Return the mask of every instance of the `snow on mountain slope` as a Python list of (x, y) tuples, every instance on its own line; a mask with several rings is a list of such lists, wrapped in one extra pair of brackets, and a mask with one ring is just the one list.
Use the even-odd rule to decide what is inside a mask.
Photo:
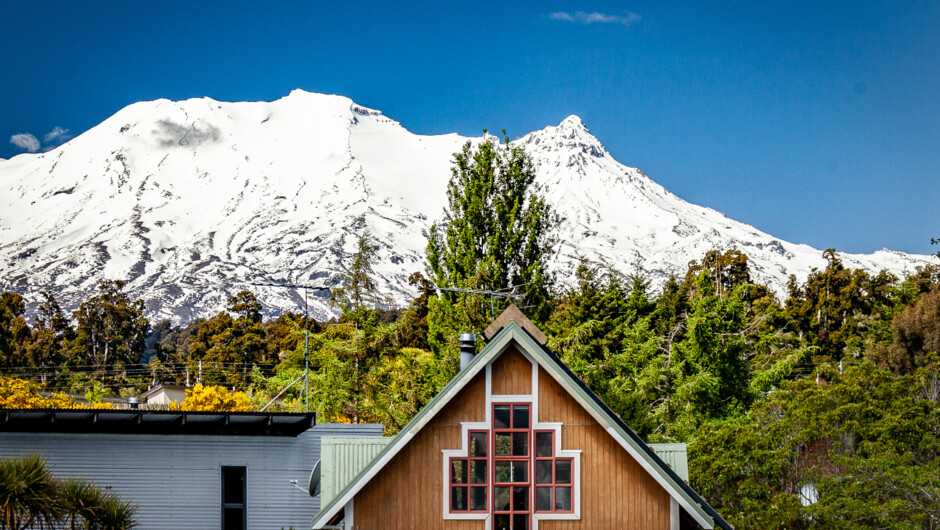
[[(333, 284), (343, 272), (359, 235), (368, 229), (380, 244), (376, 272), (385, 295), (394, 303), (405, 305), (413, 293), (406, 280), (412, 272), (423, 270), (424, 230), (441, 217), (452, 156), (469, 139), (458, 135), (416, 136), (379, 112), (356, 105), (349, 98), (296, 91), (275, 102), (224, 103), (205, 98), (177, 102), (162, 100), (132, 104), (84, 134), (45, 154), (23, 154), (0, 163), (0, 289), (25, 293), (33, 303), (39, 290), (53, 291), (65, 309), (74, 309), (105, 278), (129, 280), (130, 293), (147, 301), (150, 317), (184, 321), (221, 311), (227, 298), (245, 287), (256, 292), (270, 314), (302, 307), (303, 291), (250, 285), (254, 283)], [(532, 155), (540, 181), (565, 220), (557, 268), (567, 278), (579, 256), (629, 272), (643, 269), (657, 282), (713, 249), (737, 248), (750, 256), (755, 277), (781, 291), (790, 273), (804, 279), (811, 267), (825, 266), (819, 250), (781, 241), (712, 210), (686, 203), (636, 170), (616, 162), (576, 116), (516, 140)], [(842, 255), (847, 266), (903, 272), (934, 258), (884, 251), (869, 255)], [(323, 297), (312, 297), (312, 313), (323, 319), (333, 312)]]

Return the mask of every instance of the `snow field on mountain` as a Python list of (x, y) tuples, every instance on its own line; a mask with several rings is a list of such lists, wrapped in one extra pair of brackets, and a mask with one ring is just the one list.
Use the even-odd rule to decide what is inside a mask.
[[(359, 236), (368, 230), (380, 247), (375, 270), (382, 293), (391, 304), (406, 305), (414, 293), (406, 280), (411, 273), (424, 270), (425, 230), (442, 218), (453, 155), (467, 141), (483, 141), (454, 135), (415, 136), (392, 119), (343, 97), (297, 91), (275, 102), (224, 103), (205, 98), (177, 102), (164, 100), (132, 104), (87, 132), (48, 153), (20, 155), (0, 163), (0, 288), (24, 293), (35, 306), (38, 290), (52, 290), (66, 309), (74, 309), (105, 278), (129, 280), (130, 293), (147, 301), (151, 318), (171, 318), (179, 322), (221, 311), (228, 297), (247, 287), (255, 292), (269, 314), (302, 309), (303, 290), (253, 286), (258, 283), (336, 284), (348, 265)], [(803, 280), (812, 268), (825, 266), (821, 250), (780, 240), (708, 208), (692, 205), (669, 192), (638, 170), (617, 163), (576, 116), (514, 141), (529, 153), (547, 198), (566, 219), (561, 231), (562, 244), (553, 265), (563, 282), (569, 280), (579, 257), (629, 273), (644, 272), (658, 288), (670, 273), (683, 274), (688, 264), (713, 249), (739, 249), (750, 257), (753, 276), (782, 295), (790, 273)], [(901, 273), (937, 259), (883, 250), (870, 255), (841, 255), (847, 266)], [(323, 297), (313, 299), (312, 313), (323, 319), (336, 312)]]

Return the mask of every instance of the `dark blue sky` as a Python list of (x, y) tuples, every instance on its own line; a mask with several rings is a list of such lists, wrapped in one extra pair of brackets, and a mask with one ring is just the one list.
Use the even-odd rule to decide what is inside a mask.
[(484, 127), (520, 135), (577, 114), (620, 162), (639, 168), (684, 199), (710, 207), (786, 240), (853, 252), (870, 252), (883, 247), (931, 254), (930, 237), (940, 235), (940, 1), (755, 2), (730, 0), (710, 2), (409, 2), (405, 8), (388, 2), (345, 5), (341, 2), (229, 2), (192, 1), (6, 2), (0, 9), (0, 158), (24, 151), (7, 140), (25, 132), (39, 139), (58, 126), (78, 135), (132, 102), (160, 98), (180, 99), (207, 96), (226, 101), (278, 99), (295, 88), (346, 95), (364, 106), (379, 109), (415, 133), (479, 135)]

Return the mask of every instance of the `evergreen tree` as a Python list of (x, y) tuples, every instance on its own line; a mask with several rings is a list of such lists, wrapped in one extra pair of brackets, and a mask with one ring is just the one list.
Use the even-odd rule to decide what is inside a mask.
[(44, 300), (38, 307), (36, 318), (33, 325), (31, 338), (26, 349), (28, 361), (31, 366), (43, 369), (41, 376), (42, 382), (46, 381), (46, 373), (66, 360), (68, 353), (68, 342), (74, 338), (74, 331), (53, 295), (47, 292), (41, 292)]
[(25, 303), (22, 297), (18, 294), (10, 292), (0, 293), (0, 366), (15, 366), (22, 365), (23, 361), (21, 354), (30, 336), (30, 330), (23, 316), (25, 309)]
[(365, 231), (357, 240), (355, 252), (348, 270), (342, 275), (343, 286), (332, 290), (333, 299), (344, 298), (345, 302), (342, 306), (344, 313), (344, 319), (355, 321), (360, 314), (362, 309), (369, 309), (365, 306), (370, 304), (373, 309), (377, 306), (375, 296), (377, 288), (373, 277), (374, 273), (373, 266), (378, 248), (369, 231)]
[(140, 300), (130, 300), (123, 290), (125, 283), (119, 280), (106, 280), (99, 287), (99, 294), (84, 302), (74, 314), (77, 321), (76, 336), (71, 346), (72, 356), (82, 364), (90, 364), (98, 368), (106, 368), (118, 363), (136, 363), (140, 361), (145, 350), (145, 341), (149, 326), (148, 320), (144, 317), (144, 303)]
[(800, 338), (819, 348), (819, 361), (840, 360), (847, 354), (856, 358), (861, 357), (864, 348), (862, 334), (865, 315), (871, 315), (878, 305), (890, 303), (891, 289), (897, 278), (885, 272), (873, 276), (860, 269), (846, 269), (833, 249), (827, 249), (823, 254), (828, 263), (824, 270), (813, 269), (803, 285), (798, 285), (792, 276), (789, 286), (789, 296), (786, 302), (786, 314), (800, 334)]
[[(434, 226), (427, 232), (428, 242), (426, 253), (430, 281), (438, 287), (484, 290), (510, 289), (516, 286), (523, 295), (526, 314), (536, 322), (544, 322), (550, 314), (550, 293), (553, 277), (547, 269), (547, 261), (555, 250), (558, 240), (554, 232), (561, 219), (541, 196), (542, 190), (535, 182), (535, 174), (531, 161), (522, 148), (511, 146), (504, 134), (504, 145), (487, 139), (474, 150), (468, 141), (455, 156), (449, 185), (443, 226)], [(491, 301), (482, 296), (442, 292), (440, 298), (429, 302), (429, 324), (431, 345), (439, 347), (452, 343), (460, 332), (479, 332), (491, 319)]]
[(266, 331), (262, 322), (261, 305), (250, 291), (242, 291), (228, 299), (227, 312), (223, 312), (201, 324), (189, 343), (190, 369), (196, 368), (199, 360), (203, 361), (203, 376), (205, 382), (221, 382), (242, 385), (248, 380), (250, 367), (256, 364), (270, 369), (278, 358), (271, 358), (266, 338)]
[(690, 262), (686, 278), (686, 283), (692, 283), (701, 272), (707, 272), (719, 298), (723, 297), (725, 293), (733, 290), (736, 285), (751, 282), (746, 255), (736, 250), (729, 250), (723, 253), (717, 250), (711, 250), (706, 253), (701, 262), (695, 261)]

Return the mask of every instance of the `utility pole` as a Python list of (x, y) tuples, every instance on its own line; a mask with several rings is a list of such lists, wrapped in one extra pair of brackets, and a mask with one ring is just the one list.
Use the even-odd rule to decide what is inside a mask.
[[(309, 324), (308, 301), (308, 291), (312, 289), (320, 291), (329, 289), (328, 287), (281, 283), (250, 283), (250, 285), (262, 287), (273, 287), (297, 289), (304, 289), (304, 329), (305, 333), (304, 368), (303, 380), (305, 412), (309, 412)], [(272, 402), (297, 381), (297, 379), (286, 387), (261, 410), (265, 410)]]

